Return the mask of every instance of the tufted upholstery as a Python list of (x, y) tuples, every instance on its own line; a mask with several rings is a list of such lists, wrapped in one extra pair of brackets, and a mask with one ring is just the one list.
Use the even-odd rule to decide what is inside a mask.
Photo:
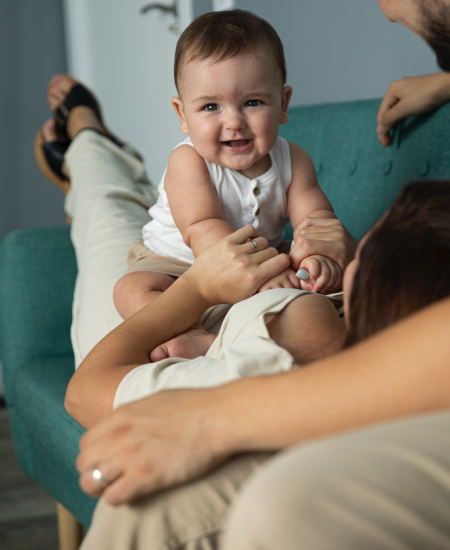
[(392, 202), (405, 183), (419, 179), (435, 179), (450, 178), (450, 141), (447, 136), (450, 130), (450, 104), (428, 115), (408, 119), (397, 126), (393, 145), (385, 149), (378, 143), (375, 128), (379, 100), (324, 105), (291, 109), (289, 123), (281, 128), (280, 135), (302, 146), (311, 156), (317, 171), (319, 183), (329, 198), (338, 217), (358, 240), (374, 223)]
[[(75, 258), (67, 226), (21, 230), (6, 236), (0, 244), (0, 350), (5, 376), (6, 399), (10, 410), (13, 434), (17, 455), (23, 470), (45, 488), (87, 527), (95, 502), (79, 490), (74, 466), (79, 438), (83, 430), (65, 411), (63, 405), (65, 390), (74, 366), (69, 334), (72, 298), (76, 274)], [(405, 182), (423, 178), (450, 178), (450, 144), (447, 138), (447, 130), (450, 125), (450, 104), (424, 117), (410, 119), (398, 126), (393, 146), (385, 149), (377, 141), (375, 131), (378, 100), (291, 109), (289, 123), (280, 130), (282, 136), (303, 146), (310, 154), (316, 166), (320, 183), (332, 202), (338, 216), (357, 239), (365, 232), (391, 203)]]

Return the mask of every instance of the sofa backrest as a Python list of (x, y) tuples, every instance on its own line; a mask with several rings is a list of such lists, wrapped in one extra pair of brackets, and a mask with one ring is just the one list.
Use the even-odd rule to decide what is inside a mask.
[(311, 156), (316, 168), (319, 182), (332, 203), (337, 216), (358, 240), (392, 203), (401, 188), (408, 182), (423, 179), (450, 179), (450, 141), (447, 137), (450, 131), (450, 104), (442, 107), (425, 116), (410, 118), (398, 125), (394, 134), (394, 143), (385, 149), (377, 140), (376, 130), (376, 117), (380, 100), (363, 101), (292, 108), (289, 112), (289, 122), (280, 128), (280, 135), (286, 139), (302, 146)]

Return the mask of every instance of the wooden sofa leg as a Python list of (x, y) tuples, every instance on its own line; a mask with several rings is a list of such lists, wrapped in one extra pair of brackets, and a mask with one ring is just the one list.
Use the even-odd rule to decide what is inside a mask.
[(57, 502), (58, 536), (59, 534), (59, 550), (78, 550), (81, 544), (83, 536), (83, 527), (78, 521), (64, 506)]

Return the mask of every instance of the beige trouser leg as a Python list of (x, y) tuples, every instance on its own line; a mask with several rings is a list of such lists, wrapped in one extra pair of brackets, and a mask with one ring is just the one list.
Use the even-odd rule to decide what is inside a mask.
[(65, 157), (71, 176), (71, 188), (66, 200), (66, 212), (73, 219), (71, 234), (77, 257), (78, 271), (73, 308), (73, 320), (71, 333), (77, 367), (88, 353), (102, 338), (122, 321), (114, 306), (112, 296), (114, 286), (118, 279), (125, 274), (127, 253), (132, 243), (140, 239), (142, 226), (149, 221), (148, 209), (155, 201), (157, 194), (147, 179), (142, 162), (129, 152), (119, 147), (103, 136), (91, 130), (84, 130), (74, 139)]
[(222, 546), (223, 550), (431, 550), (450, 549), (450, 412), (420, 416), (303, 445), (278, 455), (250, 481), (234, 505)]
[(92, 524), (81, 547), (82, 550), (210, 550), (217, 549), (229, 507), (244, 482), (270, 455), (266, 453), (251, 453), (234, 458), (215, 471), (191, 483), (162, 492), (133, 503), (112, 508), (101, 499), (94, 513)]

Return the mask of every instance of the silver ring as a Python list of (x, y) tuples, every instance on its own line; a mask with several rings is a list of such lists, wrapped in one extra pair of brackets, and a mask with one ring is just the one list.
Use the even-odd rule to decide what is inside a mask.
[(247, 242), (249, 242), (249, 244), (251, 244), (254, 249), (254, 253), (258, 252), (259, 248), (258, 249), (258, 244), (253, 240)]
[(92, 470), (92, 477), (100, 486), (104, 486), (108, 484), (108, 482), (104, 477), (98, 467), (94, 467)]

